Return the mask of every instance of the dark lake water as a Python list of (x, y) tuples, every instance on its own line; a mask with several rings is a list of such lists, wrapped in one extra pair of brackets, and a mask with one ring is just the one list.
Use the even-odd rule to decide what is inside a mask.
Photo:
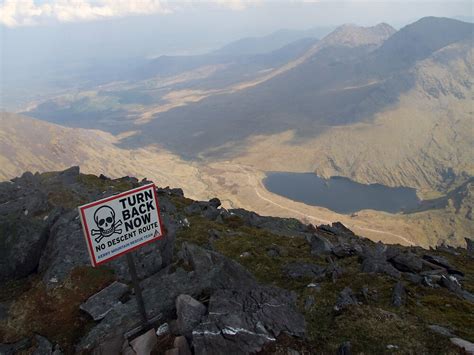
[(363, 209), (370, 209), (394, 213), (413, 209), (419, 206), (420, 201), (416, 194), (416, 190), (411, 188), (401, 187), (392, 188), (379, 184), (373, 184), (367, 185), (358, 183), (343, 177), (333, 177), (329, 179), (323, 179), (312, 173), (269, 172), (263, 182), (265, 186), (269, 191), (288, 198), (295, 201), (302, 202), (309, 205), (324, 207), (336, 212), (346, 214), (356, 212)]

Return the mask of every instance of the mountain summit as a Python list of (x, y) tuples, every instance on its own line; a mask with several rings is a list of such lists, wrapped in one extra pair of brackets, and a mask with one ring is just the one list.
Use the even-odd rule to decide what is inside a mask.
[(321, 45), (330, 46), (341, 46), (354, 47), (366, 45), (377, 46), (381, 44), (397, 31), (391, 26), (385, 23), (381, 23), (371, 27), (363, 27), (352, 24), (343, 25), (339, 27), (322, 39)]

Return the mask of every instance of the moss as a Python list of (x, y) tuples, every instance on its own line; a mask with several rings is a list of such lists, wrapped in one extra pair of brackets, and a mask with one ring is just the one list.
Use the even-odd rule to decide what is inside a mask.
[(11, 342), (16, 341), (25, 336), (30, 336), (36, 333), (45, 336), (53, 342), (58, 343), (68, 352), (73, 352), (73, 346), (84, 334), (86, 329), (93, 323), (91, 319), (80, 311), (79, 306), (88, 298), (112, 282), (114, 278), (112, 272), (102, 268), (94, 269), (90, 267), (79, 267), (74, 269), (64, 283), (54, 289), (48, 290), (41, 280), (37, 279), (30, 289), (20, 295), (13, 303), (10, 312), (10, 317), (7, 321), (0, 323), (0, 342)]
[(94, 175), (90, 174), (81, 174), (77, 177), (77, 181), (84, 185), (86, 187), (93, 190), (102, 190), (111, 189), (117, 192), (121, 192), (129, 190), (138, 186), (138, 185), (133, 183), (130, 179), (125, 178), (113, 179), (115, 180), (102, 179)]

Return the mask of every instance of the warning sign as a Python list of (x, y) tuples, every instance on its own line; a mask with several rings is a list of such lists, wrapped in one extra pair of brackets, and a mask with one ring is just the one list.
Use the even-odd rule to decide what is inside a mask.
[(155, 185), (150, 184), (123, 193), (84, 205), (79, 207), (79, 212), (91, 259), (92, 265), (97, 266), (152, 241), (163, 238), (163, 231)]

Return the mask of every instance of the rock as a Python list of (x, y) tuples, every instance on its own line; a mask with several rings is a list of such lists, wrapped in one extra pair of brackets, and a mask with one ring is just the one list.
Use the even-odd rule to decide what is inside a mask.
[(334, 305), (334, 310), (337, 312), (341, 311), (348, 307), (356, 305), (360, 304), (359, 303), (351, 288), (347, 287), (346, 287), (339, 293), (337, 301), (335, 307)]
[(185, 213), (189, 215), (194, 215), (198, 214), (210, 220), (215, 220), (220, 214), (220, 212), (216, 206), (216, 205), (220, 205), (220, 201), (217, 199), (213, 199), (208, 202), (200, 201), (196, 201), (191, 204), (184, 209)]
[(405, 304), (406, 294), (405, 288), (404, 287), (401, 281), (398, 281), (395, 286), (393, 290), (392, 297), (392, 305), (395, 307), (400, 307)]
[(305, 323), (304, 318), (297, 310), (295, 305), (296, 299), (296, 294), (281, 289), (270, 287), (255, 286), (251, 288), (230, 290), (219, 290), (212, 295), (209, 302), (209, 314), (199, 326), (195, 328), (192, 334), (195, 354), (245, 354), (259, 352), (265, 344), (274, 341), (283, 331), (291, 336), (303, 337), (305, 333)]
[(473, 240), (469, 238), (465, 238), (467, 251), (468, 256), (473, 257), (474, 257), (474, 240)]
[(233, 215), (240, 217), (244, 224), (254, 227), (264, 229), (274, 234), (293, 237), (297, 235), (306, 237), (308, 235), (307, 226), (294, 218), (281, 218), (265, 216), (261, 216), (254, 212), (243, 210), (245, 209), (232, 209), (228, 211)]
[(210, 229), (208, 232), (209, 239), (209, 243), (212, 243), (216, 241), (217, 240), (221, 239), (223, 237), (221, 233), (221, 232), (218, 231), (214, 229)]
[(180, 355), (179, 349), (175, 348), (174, 348), (167, 350), (165, 353), (165, 355)]
[(307, 238), (311, 248), (311, 254), (314, 256), (318, 256), (324, 254), (331, 253), (333, 248), (333, 245), (325, 238), (316, 234), (314, 234)]
[(275, 244), (272, 244), (267, 250), (267, 255), (271, 257), (284, 257), (288, 256), (288, 250), (285, 248)]
[(221, 201), (217, 198), (213, 198), (209, 200), (209, 205), (212, 207), (216, 208), (216, 209), (220, 207), (221, 205)]
[(441, 335), (448, 337), (453, 337), (453, 336), (452, 332), (448, 329), (444, 327), (435, 324), (427, 326), (429, 329), (438, 334)]
[(163, 324), (159, 326), (156, 332), (156, 335), (159, 337), (163, 335), (168, 334), (170, 332), (170, 328), (168, 323), (163, 323)]
[(352, 232), (352, 231), (339, 222), (333, 222), (331, 226), (327, 225), (322, 225), (318, 226), (318, 229), (327, 232), (331, 234), (342, 236), (347, 236), (351, 237), (356, 235)]
[(460, 338), (454, 337), (455, 338), (450, 338), (450, 340), (452, 343), (465, 351), (465, 353), (470, 355), (474, 354), (474, 344), (466, 340)]
[(149, 355), (155, 348), (157, 344), (157, 339), (154, 328), (150, 330), (138, 337), (130, 341), (130, 345), (137, 355)]
[(334, 283), (336, 282), (338, 278), (342, 277), (343, 273), (343, 270), (337, 263), (333, 262), (332, 258), (330, 256), (326, 259), (328, 259), (329, 264), (327, 268), (326, 269), (326, 274), (330, 276), (332, 280), (333, 284)]
[(53, 355), (63, 355), (63, 352), (60, 346), (58, 345), (60, 344), (56, 344), (56, 345), (52, 354)]
[(432, 264), (445, 268), (448, 272), (449, 274), (453, 274), (461, 276), (465, 276), (464, 275), (461, 271), (455, 269), (444, 257), (426, 254), (424, 256), (423, 254), (423, 259), (427, 261)]
[(252, 256), (252, 254), (250, 252), (246, 251), (239, 255), (240, 258), (248, 258)]
[(48, 355), (52, 354), (53, 350), (53, 346), (49, 341), (48, 339), (39, 335), (35, 335), (35, 339), (37, 344), (36, 348), (33, 352), (33, 355)]
[(192, 355), (192, 353), (189, 347), (189, 345), (185, 337), (183, 336), (179, 336), (175, 338), (173, 345), (175, 349), (178, 349), (178, 354), (181, 355)]
[(337, 355), (351, 355), (352, 353), (351, 347), (351, 343), (349, 341), (345, 341), (347, 342), (342, 343), (339, 347), (337, 351)]
[(412, 283), (415, 284), (420, 284), (422, 281), (423, 277), (418, 274), (410, 273), (403, 273), (403, 276)]
[(472, 303), (474, 303), (474, 294), (471, 293), (466, 290), (463, 289), (456, 278), (456, 277), (449, 275), (451, 276), (446, 276), (442, 275), (440, 280), (439, 283), (444, 287), (455, 294), (459, 297), (464, 299)]
[(85, 303), (81, 304), (80, 309), (86, 312), (96, 321), (103, 319), (109, 311), (119, 303), (121, 298), (129, 289), (127, 285), (116, 281), (111, 284), (94, 295), (89, 298)]
[(236, 262), (221, 255), (221, 254), (201, 248), (193, 244), (187, 243), (183, 243), (182, 250), (182, 259), (192, 267), (203, 286), (207, 286), (211, 289), (247, 287), (256, 283), (254, 277), (242, 266)]
[(177, 325), (179, 332), (183, 335), (189, 336), (194, 328), (200, 323), (202, 318), (206, 312), (206, 307), (200, 302), (188, 295), (178, 295), (176, 299)]
[[(169, 267), (142, 281), (141, 284), (148, 317), (152, 318), (161, 314), (162, 319), (172, 319), (175, 315), (175, 300), (181, 294), (187, 294), (193, 297), (201, 295), (203, 291), (212, 292), (222, 289), (239, 289), (256, 288), (258, 284), (251, 274), (242, 266), (218, 253), (210, 251), (189, 243), (182, 243), (181, 261), (193, 267), (193, 271), (188, 272), (180, 268), (171, 274)], [(114, 335), (122, 335), (141, 321), (137, 310), (135, 297), (133, 297), (124, 304), (119, 304), (110, 311), (101, 322), (91, 329), (87, 335), (81, 339), (76, 348), (76, 352), (85, 352), (94, 348), (97, 344)]]
[(318, 265), (306, 263), (297, 262), (293, 262), (286, 265), (282, 268), (283, 272), (289, 277), (294, 279), (305, 278), (320, 278), (325, 276), (326, 269), (323, 267)]
[[(4, 214), (0, 214), (0, 282), (26, 277), (37, 269), (42, 253), (48, 239), (47, 222), (40, 219), (35, 219), (25, 215), (20, 207), (20, 211), (14, 209)], [(33, 196), (30, 198), (35, 198), (47, 200), (47, 196)]]
[(386, 274), (394, 278), (398, 279), (401, 277), (401, 273), (396, 269), (389, 263), (382, 259), (371, 258), (369, 257), (362, 262), (361, 271), (365, 273), (377, 273)]
[(120, 353), (123, 348), (123, 337), (119, 335), (113, 335), (106, 339), (105, 339), (96, 346), (92, 352), (92, 354), (97, 355), (102, 354), (107, 355), (111, 355)]
[(421, 271), (423, 267), (423, 263), (421, 258), (410, 252), (406, 252), (408, 253), (403, 253), (396, 256), (390, 260), (393, 265), (399, 270), (403, 272), (411, 272), (416, 273)]
[(30, 339), (26, 338), (23, 339), (15, 343), (7, 344), (0, 344), (0, 354), (3, 355), (14, 355), (18, 353), (19, 352), (24, 351), (31, 347), (32, 344)]

